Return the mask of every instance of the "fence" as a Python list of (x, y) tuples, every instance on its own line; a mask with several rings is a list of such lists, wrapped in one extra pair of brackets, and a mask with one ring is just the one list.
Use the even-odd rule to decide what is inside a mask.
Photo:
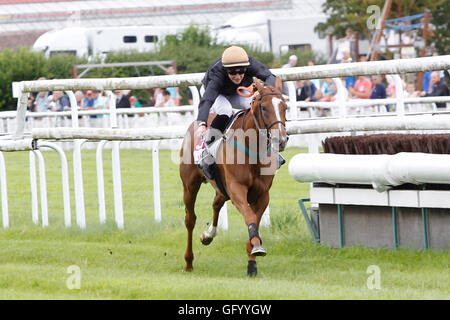
[[(81, 155), (81, 145), (87, 141), (101, 141), (96, 148), (98, 156), (107, 141), (112, 141), (112, 150), (115, 217), (118, 227), (123, 228), (124, 224), (122, 203), (119, 148), (119, 140), (140, 139), (157, 141), (153, 143), (153, 153), (155, 220), (161, 220), (161, 210), (159, 194), (160, 185), (159, 176), (158, 141), (162, 139), (180, 138), (184, 137), (184, 131), (171, 128), (161, 128), (146, 131), (141, 129), (118, 129), (117, 115), (124, 111), (116, 110), (114, 96), (111, 90), (118, 89), (142, 89), (156, 87), (189, 86), (193, 94), (194, 106), (198, 105), (200, 95), (196, 86), (200, 85), (203, 73), (132, 78), (88, 79), (69, 79), (59, 80), (25, 81), (15, 84), (15, 89), (18, 100), (14, 134), (4, 134), (0, 150), (30, 150), (37, 155), (40, 167), (41, 195), (41, 207), (44, 226), (46, 222), (46, 203), (45, 180), (43, 160), (38, 147), (49, 146), (59, 152), (62, 163), (66, 161), (63, 151), (49, 144), (45, 140), (69, 139), (74, 141), (74, 150), (73, 154), (75, 195), (77, 224), (82, 228), (86, 227), (85, 219)], [(72, 128), (33, 128), (30, 133), (25, 133), (26, 114), (28, 93), (39, 91), (66, 91), (70, 99), (71, 105), (76, 106), (75, 98), (72, 90), (83, 90), (85, 89), (105, 90), (110, 98), (109, 123), (110, 128), (79, 128), (78, 116), (84, 114), (73, 107), (70, 113)], [(355, 63), (348, 65), (325, 65), (271, 70), (285, 81), (305, 79), (349, 76), (367, 74), (393, 74), (446, 69), (450, 69), (450, 56), (371, 62)], [(0, 155), (1, 184), (2, 190), (3, 227), (8, 227), (8, 219), (6, 187), (6, 172)], [(293, 134), (305, 133), (306, 122), (288, 122), (288, 133)], [(289, 103), (291, 120), (297, 119), (296, 99), (291, 96), (295, 93), (291, 90)], [(36, 185), (31, 181), (33, 216), (35, 222), (37, 208)], [(99, 207), (102, 208), (102, 197), (101, 182), (102, 170), (101, 159), (98, 157)], [(65, 203), (66, 226), (70, 225), (70, 205)], [(104, 210), (100, 209), (100, 223), (104, 222)], [(226, 227), (226, 218), (221, 213), (222, 225)], [(141, 113), (144, 109), (136, 109), (131, 112)], [(30, 152), (30, 167), (34, 159)], [(66, 180), (63, 176), (63, 187), (67, 186)], [(163, 134), (167, 131), (171, 134), (168, 136)], [(151, 113), (161, 111), (152, 109)], [(293, 82), (288, 85), (292, 90)], [(62, 171), (67, 171), (65, 164)], [(341, 115), (345, 118), (345, 110)], [(196, 107), (192, 111), (196, 114)]]

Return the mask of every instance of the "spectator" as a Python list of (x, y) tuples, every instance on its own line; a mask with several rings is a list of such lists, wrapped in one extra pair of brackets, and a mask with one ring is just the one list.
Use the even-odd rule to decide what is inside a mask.
[[(322, 101), (322, 100), (324, 96), (322, 91), (320, 90), (316, 90), (313, 97), (312, 97), (310, 101), (313, 102), (317, 102)], [(316, 114), (320, 117), (325, 117), (327, 116), (327, 112), (325, 108), (318, 107), (317, 110), (318, 110), (318, 114)]]
[(319, 101), (324, 101), (328, 102), (334, 100), (334, 96), (336, 95), (337, 91), (336, 86), (331, 78), (326, 78), (323, 83), (321, 89), (323, 94), (321, 100)]
[[(422, 90), (426, 92), (427, 93), (431, 93), (433, 90), (433, 85), (437, 85), (436, 84), (432, 84), (430, 80), (431, 79), (431, 75), (433, 71), (426, 71), (428, 72), (424, 72), (422, 82)], [(441, 71), (439, 71), (440, 82), (445, 80), (445, 74), (443, 70)], [(437, 56), (440, 55), (436, 52), (435, 52), (431, 55), (433, 56)]]
[[(348, 48), (344, 48), (342, 52), (343, 52), (343, 57), (341, 61), (341, 63), (352, 63), (353, 61), (352, 57), (350, 55), (350, 49)], [(355, 80), (353, 76), (349, 76), (344, 78), (345, 80), (345, 84), (346, 88), (353, 87), (355, 82)]]
[[(404, 97), (407, 98), (413, 98), (418, 97), (420, 96), (420, 92), (415, 90), (415, 83), (413, 82), (408, 82), (406, 86), (406, 90), (404, 92)], [(426, 105), (420, 104), (414, 103), (416, 104), (405, 104), (405, 107), (407, 111), (412, 112), (418, 112), (422, 111), (426, 109)]]
[[(296, 92), (296, 100), (299, 101), (311, 101), (311, 100), (314, 96), (314, 94), (317, 90), (314, 84), (309, 80), (298, 80), (296, 83), (297, 87)], [(311, 115), (311, 108), (304, 107), (300, 107), (300, 111), (307, 111), (309, 115), (310, 117)]]
[(387, 95), (386, 94), (386, 88), (384, 84), (382, 83), (382, 79), (380, 75), (373, 75), (372, 78), (373, 89), (371, 94), (370, 99), (386, 99)]
[(65, 95), (64, 95), (62, 91), (54, 91), (52, 97), (51, 95), (53, 104), (52, 105), (53, 111), (61, 112), (62, 111), (69, 111), (71, 110), (70, 106), (70, 102), (69, 98)]
[[(310, 101), (311, 99), (314, 95), (312, 92), (312, 86), (314, 86), (314, 84), (310, 82), (308, 86), (308, 83), (304, 80), (298, 80), (297, 82), (296, 97), (297, 101)], [(315, 88), (314, 91), (315, 93)]]
[(358, 78), (354, 86), (349, 88), (349, 93), (352, 98), (367, 99), (369, 99), (371, 95), (372, 88), (372, 84), (370, 80), (364, 76), (358, 76)]
[[(180, 105), (181, 98), (182, 98), (179, 92), (179, 88), (177, 87), (169, 87), (165, 89), (168, 90), (170, 94), (170, 96), (174, 102), (175, 105), (178, 106)], [(174, 75), (176, 74), (176, 70), (174, 66), (169, 66), (167, 72), (168, 75)]]
[(35, 98), (37, 98), (32, 94), (31, 94), (28, 99), (27, 104), (27, 111), (32, 112), (35, 110), (35, 105), (34, 107), (35, 102)]
[[(103, 110), (107, 109), (107, 105), (106, 100), (103, 96), (102, 92), (98, 90), (94, 90), (93, 92), (94, 102), (93, 108), (97, 110)], [(99, 118), (103, 118), (103, 115), (98, 115), (95, 117)]]
[(289, 58), (288, 63), (283, 65), (282, 68), (288, 68), (295, 67), (297, 65), (298, 57), (295, 55), (291, 55)]
[(336, 49), (334, 59), (331, 60), (335, 63), (341, 63), (343, 56), (343, 52), (346, 48), (350, 51), (350, 55), (354, 60), (355, 56), (355, 38), (353, 32), (350, 28), (347, 28), (346, 32), (346, 36), (338, 40), (337, 48)]
[(93, 91), (91, 90), (87, 90), (85, 94), (85, 96), (83, 100), (83, 106), (84, 106), (82, 110), (92, 110), (94, 106), (94, 100), (95, 100), (93, 95)]
[[(161, 124), (165, 125), (169, 125), (175, 121), (178, 120), (179, 114), (179, 113), (170, 112), (172, 113), (163, 112), (165, 113), (160, 113), (160, 120)], [(175, 105), (174, 101), (170, 96), (170, 92), (166, 89), (162, 91), (162, 97), (163, 97), (161, 101), (156, 107), (175, 107)]]
[(163, 94), (162, 96), (163, 89), (161, 88), (155, 88), (153, 92), (152, 102), (154, 106), (158, 106), (161, 102), (163, 99)]
[(163, 98), (158, 105), (155, 106), (157, 107), (174, 107), (175, 105), (175, 104), (173, 100), (170, 95), (170, 92), (166, 89), (167, 90), (163, 90), (162, 94)]
[(129, 99), (131, 108), (137, 108), (142, 107), (142, 105), (140, 101), (134, 96), (131, 96)]
[(386, 89), (387, 97), (390, 98), (396, 98), (396, 87), (394, 77), (391, 75), (386, 75), (386, 80), (388, 85)]
[(115, 90), (116, 100), (116, 108), (131, 108), (128, 96), (124, 94), (122, 90)]
[[(370, 99), (386, 99), (387, 95), (386, 94), (386, 88), (384, 84), (382, 83), (382, 79), (380, 75), (373, 75), (372, 78), (373, 89), (371, 94)], [(387, 112), (389, 112), (389, 107), (387, 104), (385, 107)]]
[[(318, 79), (310, 79), (312, 80), (308, 80), (316, 87), (314, 88), (319, 88), (320, 86), (320, 80)], [(310, 66), (314, 66), (315, 65), (315, 61), (313, 59), (309, 59), (307, 63), (309, 67)], [(311, 96), (315, 95), (314, 94), (313, 92)]]
[[(420, 96), (427, 96), (425, 97), (432, 96), (446, 96), (450, 95), (449, 89), (445, 82), (446, 81), (441, 81), (440, 76), (438, 71), (433, 71), (430, 76), (430, 83), (432, 87), (434, 87), (433, 91), (430, 93), (428, 93), (424, 91), (421, 92)], [(438, 109), (446, 108), (446, 103), (444, 102), (440, 102), (435, 104)]]
[(77, 104), (78, 109), (82, 109), (84, 106), (84, 96), (83, 92), (78, 90), (78, 91), (75, 92), (75, 97)]
[(49, 92), (45, 91), (42, 91), (37, 94), (34, 102), (34, 106), (32, 111), (39, 112), (47, 112), (49, 109), (48, 100), (49, 94), (50, 96)]

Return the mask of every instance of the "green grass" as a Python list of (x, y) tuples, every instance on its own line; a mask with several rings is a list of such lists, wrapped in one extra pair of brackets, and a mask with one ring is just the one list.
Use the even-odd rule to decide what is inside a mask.
[[(271, 192), (271, 227), (262, 229), (261, 234), (268, 256), (258, 259), (258, 278), (249, 280), (246, 275), (247, 259), (245, 245), (248, 234), (241, 214), (229, 203), (229, 231), (221, 231), (210, 246), (202, 246), (198, 238), (211, 220), (213, 191), (210, 185), (203, 185), (197, 200), (197, 223), (194, 233), (194, 272), (183, 273), (186, 238), (181, 182), (178, 173), (178, 166), (170, 160), (170, 151), (160, 151), (162, 210), (162, 223), (155, 223), (153, 208), (151, 151), (137, 150), (121, 150), (121, 157), (125, 220), (125, 230), (117, 230), (114, 221), (110, 151), (104, 151), (104, 162), (107, 212), (107, 223), (100, 226), (98, 216), (95, 150), (83, 150), (83, 176), (84, 174), (87, 230), (81, 230), (76, 226), (73, 190), (71, 196), (72, 214), (72, 228), (64, 228), (63, 207), (59, 158), (55, 152), (45, 152), (49, 207), (49, 226), (45, 228), (33, 224), (31, 218), (28, 159), (28, 152), (4, 153), (7, 170), (10, 217), (10, 229), (0, 229), (0, 299), (448, 299), (450, 253), (443, 251), (418, 251), (403, 249), (394, 250), (351, 247), (336, 249), (322, 246), (313, 242), (298, 206), (298, 199), (309, 197), (309, 184), (300, 184), (291, 179), (286, 165), (278, 171)], [(381, 289), (369, 290), (366, 284), (369, 275), (365, 272), (370, 265), (377, 265), (381, 271)], [(81, 269), (81, 288), (69, 290), (65, 283), (70, 276), (66, 269), (75, 264)], [(300, 149), (287, 149), (284, 154), (288, 161)], [(68, 151), (69, 167), (72, 172), (71, 155)], [(69, 181), (73, 189), (73, 176)]]

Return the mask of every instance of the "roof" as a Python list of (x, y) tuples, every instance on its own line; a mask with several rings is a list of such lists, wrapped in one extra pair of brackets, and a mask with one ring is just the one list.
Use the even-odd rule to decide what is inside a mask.
[(323, 15), (321, 6), (326, 0), (223, 0), (219, 1), (215, 0), (101, 0), (78, 1), (74, 0), (18, 0), (14, 1), (0, 0), (0, 33), (5, 32), (58, 29), (69, 26), (79, 25), (88, 26), (129, 25), (130, 23), (136, 25), (186, 25), (192, 22), (217, 26), (232, 18), (238, 13), (262, 11), (269, 13), (271, 18), (292, 17)]

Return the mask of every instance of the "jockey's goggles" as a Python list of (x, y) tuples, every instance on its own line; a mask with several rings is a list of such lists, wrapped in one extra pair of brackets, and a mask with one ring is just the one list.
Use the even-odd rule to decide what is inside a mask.
[(231, 75), (242, 74), (244, 74), (248, 68), (240, 66), (242, 67), (234, 67), (226, 68), (227, 73)]

